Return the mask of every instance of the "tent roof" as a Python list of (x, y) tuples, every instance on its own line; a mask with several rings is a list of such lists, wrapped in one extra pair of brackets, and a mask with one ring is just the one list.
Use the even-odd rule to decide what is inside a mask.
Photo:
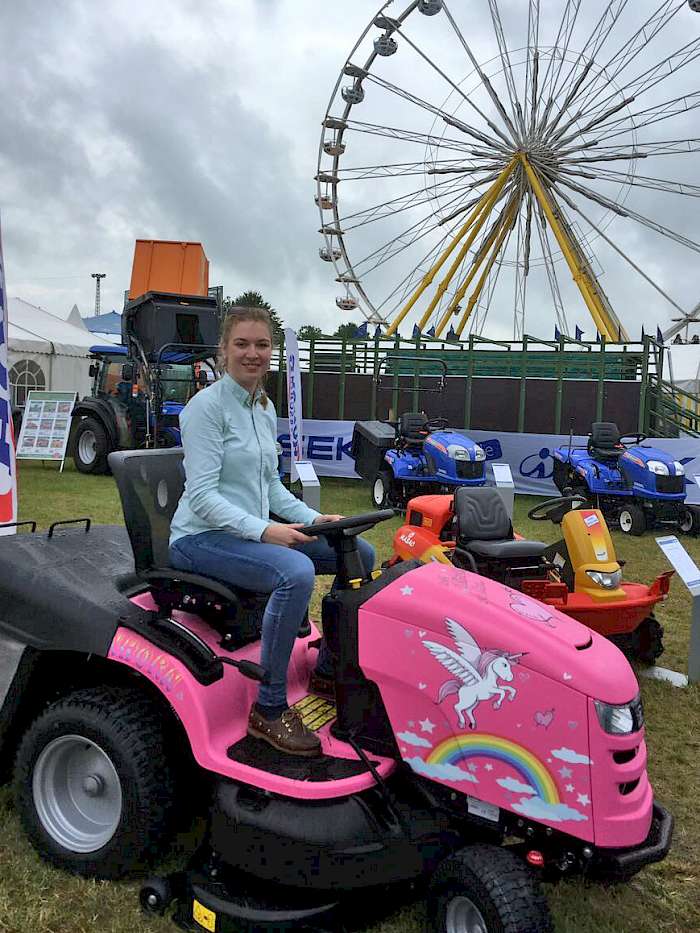
[(121, 337), (121, 315), (114, 310), (109, 313), (90, 317), (84, 317), (83, 322), (86, 328), (90, 331), (94, 333), (115, 335)]
[(94, 334), (85, 329), (76, 326), (37, 306), (18, 298), (10, 297), (8, 303), (8, 339), (9, 349), (19, 352), (35, 352), (54, 353), (75, 356), (86, 356), (95, 340)]

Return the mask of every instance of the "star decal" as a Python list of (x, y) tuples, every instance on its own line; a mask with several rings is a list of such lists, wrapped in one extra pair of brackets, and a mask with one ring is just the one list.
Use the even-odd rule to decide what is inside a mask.
[(415, 727), (415, 723), (412, 719), (411, 721), (408, 721), (408, 726), (409, 728), (413, 728)]
[(412, 595), (413, 591), (413, 587), (406, 585), (401, 588), (400, 592), (402, 596), (408, 596)]
[(590, 803), (590, 798), (585, 794), (578, 794), (577, 799), (580, 804), (587, 807)]
[(564, 766), (558, 770), (562, 778), (572, 778), (572, 770)]
[(565, 790), (570, 793), (574, 792), (575, 789), (573, 785), (569, 783), (565, 786)]
[(469, 771), (473, 773), (477, 771), (478, 767), (479, 766), (473, 763), (469, 763), (467, 767)]
[(493, 765), (489, 763), (488, 763), (484, 766), (486, 771), (492, 771), (493, 769)]
[(432, 735), (433, 729), (434, 731), (435, 726), (427, 717), (424, 721), (419, 721), (420, 727), (422, 732), (426, 732)]

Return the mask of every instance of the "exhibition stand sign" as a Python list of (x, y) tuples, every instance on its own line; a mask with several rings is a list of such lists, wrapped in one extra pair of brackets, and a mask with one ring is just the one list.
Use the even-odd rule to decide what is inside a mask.
[(72, 411), (77, 401), (77, 392), (54, 392), (31, 390), (28, 395), (17, 448), (17, 459), (61, 461), (61, 472), (65, 461), (71, 424)]

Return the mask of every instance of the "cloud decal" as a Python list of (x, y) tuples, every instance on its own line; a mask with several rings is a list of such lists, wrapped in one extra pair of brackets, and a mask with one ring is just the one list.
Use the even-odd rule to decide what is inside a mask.
[(579, 764), (593, 764), (593, 762), (588, 756), (580, 754), (571, 749), (564, 747), (551, 750), (552, 756), (568, 763)]
[(538, 820), (546, 820), (551, 822), (578, 821), (588, 821), (588, 816), (564, 803), (552, 804), (546, 802), (539, 797), (523, 797), (517, 802), (511, 806), (515, 811), (527, 817)]
[(505, 789), (515, 793), (537, 794), (536, 789), (529, 785), (510, 777), (497, 779), (496, 783)]
[(406, 744), (427, 748), (432, 748), (432, 744), (423, 737), (411, 732), (405, 732), (396, 734), (398, 739)]
[(447, 780), (454, 782), (463, 781), (474, 783), (478, 783), (478, 779), (472, 774), (456, 766), (449, 764), (429, 764), (419, 757), (403, 759), (416, 772), (431, 778)]

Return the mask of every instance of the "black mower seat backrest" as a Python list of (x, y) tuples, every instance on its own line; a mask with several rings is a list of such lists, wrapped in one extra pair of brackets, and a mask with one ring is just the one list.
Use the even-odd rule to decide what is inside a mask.
[(428, 420), (425, 414), (418, 412), (406, 412), (400, 416), (399, 427), (399, 433), (402, 438), (410, 443), (417, 444), (423, 443), (428, 434)]
[(624, 451), (624, 447), (620, 442), (620, 433), (616, 424), (611, 422), (597, 422), (592, 424), (591, 434), (588, 441), (588, 453), (600, 459), (618, 459)]
[(512, 524), (503, 500), (497, 490), (492, 487), (461, 487), (455, 491), (454, 506), (458, 546), (482, 557), (507, 560), (542, 556), (546, 546), (542, 542), (514, 540)]

